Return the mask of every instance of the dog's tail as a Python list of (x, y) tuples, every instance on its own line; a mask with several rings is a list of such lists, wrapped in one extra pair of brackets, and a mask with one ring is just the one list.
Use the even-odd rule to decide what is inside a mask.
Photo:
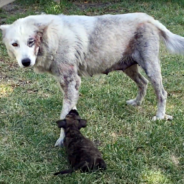
[(184, 54), (184, 37), (177, 35), (168, 30), (164, 25), (157, 20), (156, 20), (152, 18), (149, 21), (157, 27), (157, 28), (160, 32), (160, 36), (163, 40), (168, 50), (173, 53)]
[(65, 170), (58, 172), (54, 173), (54, 175), (65, 174), (70, 174), (75, 171), (72, 169), (67, 169), (69, 170)]

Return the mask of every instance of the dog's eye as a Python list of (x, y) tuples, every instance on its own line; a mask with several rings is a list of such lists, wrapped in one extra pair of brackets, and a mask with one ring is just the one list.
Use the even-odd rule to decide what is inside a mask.
[(34, 40), (30, 40), (29, 42), (28, 40), (28, 46), (31, 47), (34, 45)]
[(17, 43), (13, 43), (12, 46), (17, 47), (18, 47), (18, 44)]

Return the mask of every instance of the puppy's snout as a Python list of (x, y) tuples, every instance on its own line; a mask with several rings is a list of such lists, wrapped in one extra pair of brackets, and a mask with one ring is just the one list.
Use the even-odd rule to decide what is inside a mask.
[(26, 67), (30, 66), (31, 62), (32, 61), (28, 58), (26, 58), (22, 60), (22, 65)]

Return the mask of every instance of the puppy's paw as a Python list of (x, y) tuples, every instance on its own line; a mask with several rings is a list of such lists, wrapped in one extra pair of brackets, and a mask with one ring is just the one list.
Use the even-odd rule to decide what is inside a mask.
[(63, 139), (61, 137), (56, 141), (55, 146), (56, 147), (62, 147), (63, 145)]

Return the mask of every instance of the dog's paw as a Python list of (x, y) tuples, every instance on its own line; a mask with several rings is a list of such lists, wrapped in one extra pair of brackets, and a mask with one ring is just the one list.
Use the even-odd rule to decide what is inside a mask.
[(167, 115), (165, 113), (165, 119), (168, 120), (173, 120), (173, 116)]
[(63, 145), (63, 140), (64, 139), (60, 138), (56, 141), (55, 146), (56, 147), (62, 147)]
[(156, 116), (155, 115), (152, 119), (152, 121), (161, 120), (161, 119)]
[(131, 100), (126, 101), (127, 105), (138, 106), (142, 104), (135, 99), (131, 99)]
[(58, 140), (56, 141), (55, 146), (62, 146), (63, 144), (63, 143), (65, 136), (64, 129), (62, 127), (60, 131), (60, 136)]
[(160, 117), (154, 116), (152, 119), (152, 121), (161, 120), (165, 120), (163, 119), (168, 120), (173, 120), (173, 116), (172, 116), (165, 114), (165, 115)]

